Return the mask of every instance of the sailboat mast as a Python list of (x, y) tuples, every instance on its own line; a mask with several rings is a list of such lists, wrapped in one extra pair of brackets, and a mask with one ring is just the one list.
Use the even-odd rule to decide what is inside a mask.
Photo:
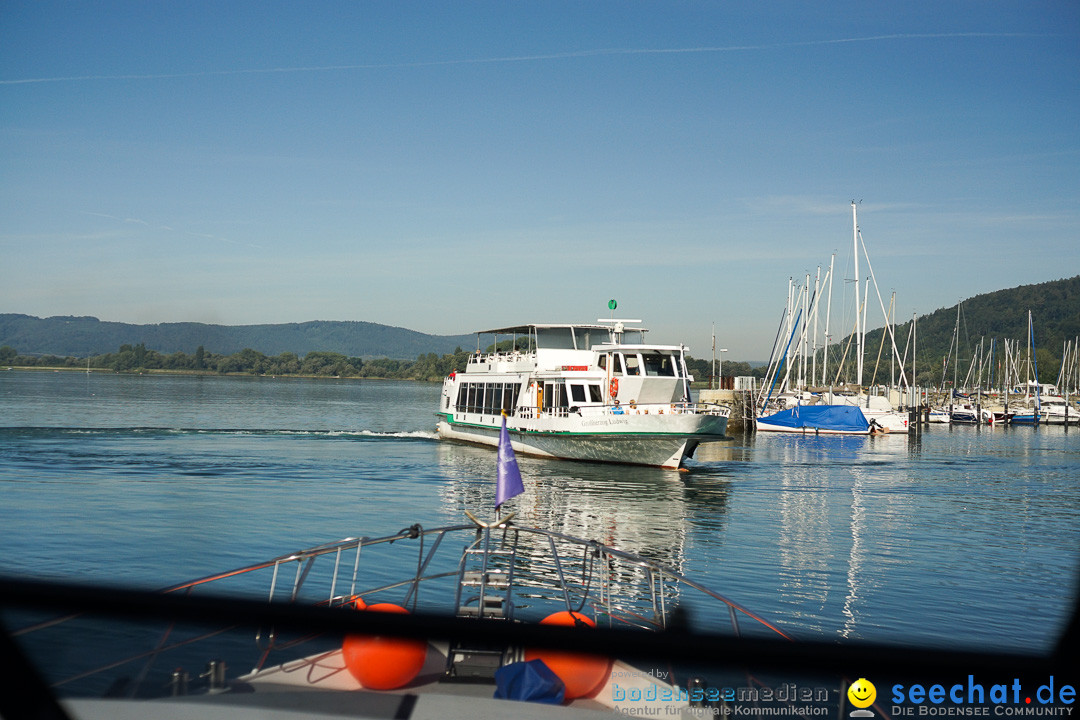
[(861, 387), (863, 378), (863, 341), (861, 315), (860, 281), (857, 212), (856, 202), (852, 199), (851, 203), (853, 218), (853, 231), (855, 303), (855, 321), (857, 349), (856, 356), (856, 384)]
[(715, 321), (712, 325), (712, 370), (710, 382), (710, 389), (715, 389), (714, 383), (716, 375), (716, 350), (715, 327)]
[[(916, 368), (917, 346), (917, 313), (913, 312), (912, 327), (912, 376), (911, 387), (916, 387)], [(916, 399), (916, 405), (921, 407), (921, 404)]]
[(1037, 358), (1034, 352), (1034, 340), (1032, 318), (1031, 312), (1029, 309), (1029, 350), (1032, 359), (1034, 371), (1036, 388), (1035, 395), (1035, 422), (1038, 423), (1041, 410), (1041, 385), (1040, 387), (1037, 366)]
[(836, 253), (833, 253), (830, 260), (830, 267), (828, 277), (828, 282), (829, 286), (825, 326), (824, 351), (822, 365), (821, 385), (826, 386), (827, 364), (828, 351), (831, 338), (830, 333), (831, 305), (833, 273)]
[(803, 297), (803, 316), (807, 319), (802, 336), (801, 360), (799, 382), (801, 387), (805, 390), (810, 383), (806, 379), (806, 374), (808, 362), (808, 354), (810, 310), (809, 273), (806, 273), (805, 278)]
[(954, 371), (953, 386), (953, 396), (957, 390), (959, 358), (959, 339), (958, 334), (960, 319), (961, 303), (958, 302), (957, 316), (956, 323), (954, 330), (954, 336), (953, 343), (956, 355), (953, 364)]
[(821, 267), (820, 264), (817, 268), (815, 279), (815, 288), (814, 292), (815, 302), (813, 317), (813, 343), (811, 356), (812, 360), (810, 374), (811, 384), (816, 383), (817, 377), (817, 361), (818, 339), (819, 312), (821, 287)]
[(1032, 350), (1032, 327), (1031, 312), (1029, 309), (1029, 338), (1027, 346), (1027, 358), (1025, 376), (1026, 389), (1025, 392), (1025, 402), (1029, 399), (1031, 384)]

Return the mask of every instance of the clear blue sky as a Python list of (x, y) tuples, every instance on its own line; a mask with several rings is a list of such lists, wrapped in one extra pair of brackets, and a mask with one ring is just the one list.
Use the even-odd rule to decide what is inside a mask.
[(359, 319), (445, 335), (525, 322), (591, 321), (608, 315), (607, 299), (618, 298), (618, 315), (645, 319), (657, 341), (689, 343), (694, 355), (708, 358), (712, 323), (728, 360), (766, 358), (786, 299), (788, 278), (814, 272), (837, 252), (833, 332), (847, 322), (840, 298), (851, 293), (851, 199), (860, 200), (859, 221), (885, 301), (893, 290), (901, 320), (976, 294), (1080, 274), (1080, 6), (1075, 2), (580, 2), (67, 2), (7, 0), (0, 5), (0, 312), (89, 316), (124, 322), (196, 321), (233, 324)]

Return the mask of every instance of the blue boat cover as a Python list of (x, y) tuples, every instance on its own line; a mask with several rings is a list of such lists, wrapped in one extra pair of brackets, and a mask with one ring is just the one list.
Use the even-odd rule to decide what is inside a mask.
[(846, 405), (813, 405), (809, 406), (801, 406), (781, 411), (773, 415), (759, 419), (759, 421), (771, 425), (796, 429), (805, 428), (837, 432), (868, 432), (870, 427), (860, 408)]
[(495, 673), (496, 689), (493, 697), (499, 699), (509, 699), (560, 705), (564, 701), (565, 688), (563, 681), (539, 658), (526, 662), (516, 662), (500, 667)]

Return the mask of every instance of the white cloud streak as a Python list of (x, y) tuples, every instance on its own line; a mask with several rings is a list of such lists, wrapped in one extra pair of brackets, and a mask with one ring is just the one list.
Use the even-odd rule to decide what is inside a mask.
[(197, 71), (176, 73), (81, 75), (0, 80), (0, 85), (15, 85), (94, 81), (161, 80), (207, 77), (285, 73), (312, 73), (438, 67), (464, 65), (522, 63), (610, 56), (671, 55), (760, 51), (845, 44), (913, 40), (1032, 38), (1055, 37), (1051, 34), (970, 32), (955, 33), (911, 33), (777, 43), (683, 48), (611, 48), (528, 55), (429, 61), (243, 69)]

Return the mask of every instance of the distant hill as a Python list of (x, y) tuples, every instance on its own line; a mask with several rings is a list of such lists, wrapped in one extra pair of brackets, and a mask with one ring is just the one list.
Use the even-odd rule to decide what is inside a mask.
[[(959, 351), (964, 373), (981, 338), (985, 338), (986, 349), (995, 337), (1000, 348), (1005, 338), (1026, 347), (1028, 335), (1028, 311), (1031, 311), (1036, 346), (1049, 362), (1045, 368), (1051, 382), (1061, 364), (1064, 343), (1080, 337), (1080, 275), (1071, 278), (1001, 290), (972, 297), (959, 303)], [(919, 367), (924, 369), (932, 366), (940, 376), (942, 360), (948, 353), (957, 324), (958, 307), (954, 305), (917, 318), (916, 333)], [(883, 329), (867, 332), (867, 358), (876, 357)], [(902, 353), (909, 334), (911, 320), (896, 326), (897, 343)], [(1040, 376), (1045, 364), (1040, 359)]]
[[(349, 357), (412, 360), (425, 353), (451, 354), (458, 346), (467, 350), (475, 347), (475, 335), (438, 336), (369, 322), (315, 321), (301, 323), (230, 326), (195, 323), (169, 323), (141, 325), (101, 321), (93, 317), (56, 316), (44, 319), (20, 314), (0, 314), (0, 346), (10, 346), (21, 354), (83, 357), (114, 352), (122, 345), (144, 344), (146, 348), (166, 354), (179, 352), (192, 353), (200, 346), (210, 353), (229, 355), (249, 348), (273, 357), (289, 351), (302, 356), (312, 351), (335, 352)], [(1080, 276), (977, 295), (960, 303), (960, 358), (969, 361), (980, 338), (1027, 342), (1027, 310), (1032, 311), (1036, 345), (1050, 363), (1039, 360), (1040, 368), (1056, 373), (1061, 361), (1063, 343), (1080, 337)], [(918, 365), (921, 374), (934, 368), (940, 376), (942, 358), (948, 353), (957, 319), (956, 305), (917, 318)], [(872, 364), (880, 344), (881, 328), (867, 333), (867, 362)], [(896, 327), (898, 345), (903, 353), (911, 320)]]
[[(1002, 290), (976, 296), (963, 301), (960, 310), (960, 333), (961, 347), (966, 340), (977, 342), (981, 336), (1014, 339), (1026, 342), (1028, 332), (1028, 311), (1031, 311), (1036, 345), (1053, 349), (1060, 353), (1064, 340), (1074, 340), (1080, 333), (1080, 276), (1072, 278)], [(957, 321), (957, 305), (918, 318), (917, 331), (919, 343), (925, 342), (930, 346), (942, 346), (946, 352)]]
[(302, 356), (312, 351), (335, 352), (351, 357), (414, 360), (421, 354), (432, 353), (439, 355), (451, 353), (459, 346), (468, 349), (475, 346), (475, 335), (436, 336), (396, 327), (367, 322), (315, 321), (300, 323), (229, 326), (186, 322), (141, 325), (101, 321), (94, 317), (57, 316), (44, 319), (20, 314), (0, 314), (0, 346), (10, 346), (21, 354), (83, 357), (116, 351), (121, 345), (142, 343), (148, 348), (166, 354), (178, 352), (193, 353), (200, 345), (209, 352), (227, 355), (249, 348), (271, 356), (292, 352)]

